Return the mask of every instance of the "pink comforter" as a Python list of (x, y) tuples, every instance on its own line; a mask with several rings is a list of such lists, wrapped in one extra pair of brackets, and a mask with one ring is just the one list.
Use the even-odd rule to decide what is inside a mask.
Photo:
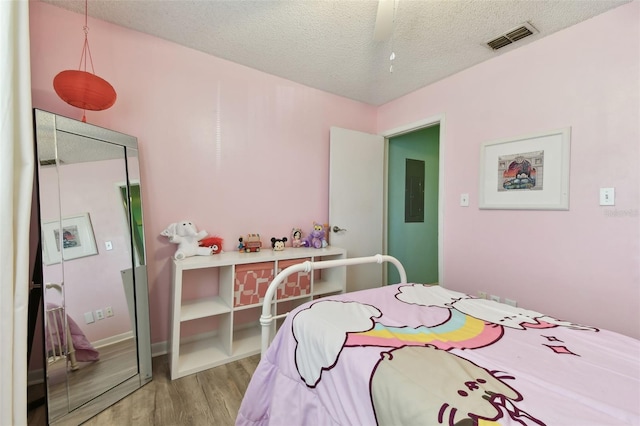
[(612, 332), (562, 321), (539, 313), (471, 297), (436, 286), (405, 284), (335, 296), (310, 302), (293, 311), (286, 319), (253, 376), (241, 405), (236, 425), (490, 425), (640, 425), (640, 341)]
[[(80, 362), (85, 362), (98, 361), (100, 357), (99, 353), (88, 340), (85, 335), (75, 321), (68, 315), (66, 316), (75, 351), (76, 360)], [(47, 352), (52, 351), (48, 330), (45, 330), (45, 334), (46, 348)], [(57, 331), (60, 336), (64, 336), (63, 330), (64, 324), (58, 322), (57, 327)], [(60, 306), (51, 303), (47, 303), (47, 310), (58, 308)], [(52, 324), (47, 324), (48, 328)]]

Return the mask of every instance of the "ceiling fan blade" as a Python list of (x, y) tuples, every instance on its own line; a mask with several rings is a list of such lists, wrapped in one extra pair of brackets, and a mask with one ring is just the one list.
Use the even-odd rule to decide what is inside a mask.
[(395, 0), (379, 0), (375, 27), (374, 32), (374, 41), (383, 41), (389, 39), (391, 35), (393, 27), (394, 12)]

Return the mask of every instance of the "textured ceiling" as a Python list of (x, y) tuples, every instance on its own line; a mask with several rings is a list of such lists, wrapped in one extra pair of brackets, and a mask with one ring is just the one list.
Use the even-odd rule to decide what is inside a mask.
[[(93, 17), (158, 37), (315, 88), (374, 105), (382, 104), (455, 73), (529, 43), (626, 3), (632, 0), (396, 0), (397, 9), (391, 39), (374, 41), (378, 0), (197, 0), (88, 0), (88, 14)], [(540, 32), (497, 51), (489, 50), (485, 42), (527, 21)], [(40, 0), (84, 15), (85, 0)], [(392, 73), (388, 72), (392, 50), (396, 55)]]

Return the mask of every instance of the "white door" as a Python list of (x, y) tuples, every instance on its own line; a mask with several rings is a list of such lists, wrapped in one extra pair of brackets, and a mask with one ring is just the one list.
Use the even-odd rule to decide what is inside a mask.
[[(329, 222), (332, 229), (337, 227), (343, 230), (336, 232), (330, 231), (330, 244), (347, 249), (348, 258), (383, 254), (384, 168), (384, 137), (340, 128), (332, 127), (330, 131), (330, 174), (329, 197)], [(367, 264), (347, 267), (347, 292), (382, 286), (383, 282), (383, 265)]]

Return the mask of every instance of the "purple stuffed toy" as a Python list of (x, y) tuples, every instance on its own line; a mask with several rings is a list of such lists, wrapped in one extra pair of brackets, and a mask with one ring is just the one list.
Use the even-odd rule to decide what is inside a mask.
[(327, 247), (328, 244), (325, 237), (325, 232), (323, 226), (315, 222), (313, 229), (302, 241), (301, 246), (304, 247), (312, 247), (317, 249)]

